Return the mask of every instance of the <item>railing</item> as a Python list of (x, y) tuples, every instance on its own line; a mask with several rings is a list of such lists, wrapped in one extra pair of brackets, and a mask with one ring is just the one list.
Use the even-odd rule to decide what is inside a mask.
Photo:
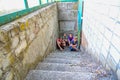
[[(26, 0), (24, 0), (24, 3), (25, 9), (14, 12), (6, 14), (0, 15), (0, 26), (7, 23), (17, 19), (17, 18), (21, 18), (20, 17), (28, 14), (39, 9), (49, 5), (53, 3), (55, 1), (51, 0), (47, 1), (49, 0), (47, 0), (46, 3), (43, 4), (41, 0), (39, 0), (39, 4), (40, 5), (29, 8), (28, 1)], [(16, 7), (15, 5), (14, 7)]]
[[(75, 2), (79, 0), (38, 0), (39, 4), (40, 5), (34, 6), (30, 8), (30, 5), (28, 4), (29, 2), (29, 0), (24, 0), (24, 7), (26, 8), (18, 11), (15, 11), (11, 13), (10, 12), (6, 14), (0, 15), (0, 26), (7, 23), (17, 19), (18, 18), (19, 18), (32, 12), (37, 10), (41, 8), (49, 5), (55, 2)], [(7, 4), (7, 0), (3, 0), (6, 1)], [(15, 0), (10, 0), (13, 1)], [(15, 5), (14, 7), (16, 7)], [(9, 2), (8, 1), (8, 3), (9, 3)], [(43, 4), (43, 2), (44, 2), (44, 3)], [(3, 5), (4, 5), (4, 4), (3, 3)], [(1, 8), (2, 8), (2, 7), (1, 6)]]

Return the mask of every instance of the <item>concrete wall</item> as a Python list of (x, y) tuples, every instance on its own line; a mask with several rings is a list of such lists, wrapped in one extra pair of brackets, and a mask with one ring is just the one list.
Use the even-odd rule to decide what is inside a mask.
[(63, 33), (71, 33), (76, 34), (77, 30), (77, 14), (78, 6), (77, 2), (60, 2), (56, 3), (58, 4), (58, 15), (59, 25), (60, 31), (60, 35), (63, 35)]
[(20, 19), (2, 26), (0, 28), (0, 80), (24, 80), (24, 78), (29, 70), (34, 68), (38, 62), (42, 60), (47, 54), (54, 50), (55, 50), (56, 44), (56, 39), (58, 36), (58, 23), (57, 12), (57, 8), (56, 4), (52, 4), (39, 10), (32, 13)]
[(83, 21), (82, 44), (83, 47), (86, 48), (87, 51), (94, 55), (97, 59), (103, 63), (103, 64), (107, 69), (110, 68), (114, 71), (117, 75), (119, 79), (120, 80), (120, 0), (84, 0), (84, 6)]

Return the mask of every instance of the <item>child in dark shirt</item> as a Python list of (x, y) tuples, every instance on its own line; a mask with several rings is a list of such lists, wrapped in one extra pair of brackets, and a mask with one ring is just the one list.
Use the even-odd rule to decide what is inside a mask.
[(70, 44), (70, 50), (73, 51), (78, 51), (78, 44), (77, 37), (74, 37)]

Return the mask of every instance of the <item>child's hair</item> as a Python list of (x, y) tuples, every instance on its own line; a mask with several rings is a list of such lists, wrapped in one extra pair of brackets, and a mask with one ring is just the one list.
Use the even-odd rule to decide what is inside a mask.
[(77, 39), (77, 36), (73, 37)]

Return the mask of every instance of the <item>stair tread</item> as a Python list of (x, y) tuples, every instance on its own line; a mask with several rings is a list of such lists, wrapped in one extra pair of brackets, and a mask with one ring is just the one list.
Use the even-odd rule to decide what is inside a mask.
[(60, 58), (71, 59), (75, 59), (73, 58), (77, 59), (81, 59), (85, 58), (86, 59), (92, 57), (90, 55), (86, 57), (87, 54), (82, 54), (79, 52), (65, 52), (67, 53), (63, 52), (64, 53), (60, 52), (62, 53), (50, 53), (52, 54), (48, 55), (48, 58)]
[(64, 71), (77, 72), (91, 72), (95, 71), (96, 69), (93, 70), (91, 67), (87, 66), (84, 65), (84, 66), (80, 64), (66, 64), (52, 63), (42, 63), (38, 64), (39, 65), (35, 68), (38, 70), (46, 70), (59, 71)]
[(72, 64), (78, 64), (82, 61), (79, 59), (70, 59), (58, 58), (47, 58), (43, 61), (47, 63), (47, 62), (50, 63), (48, 62), (53, 63), (59, 63)]
[(67, 72), (55, 71), (51, 71), (37, 70), (33, 70), (29, 72), (31, 73), (27, 75), (26, 80), (94, 80), (94, 79), (96, 75), (92, 73), (86, 72), (80, 72), (82, 73), (76, 72)]

